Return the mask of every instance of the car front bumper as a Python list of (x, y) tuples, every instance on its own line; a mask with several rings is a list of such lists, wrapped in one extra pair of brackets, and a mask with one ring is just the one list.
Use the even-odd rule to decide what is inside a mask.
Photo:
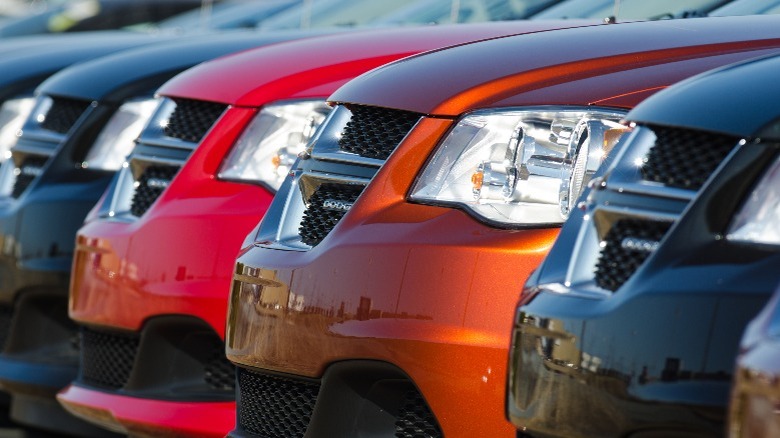
[[(514, 231), (490, 229), (459, 211), (427, 206), (401, 203), (370, 217), (360, 217), (361, 226), (347, 228), (344, 219), (321, 245), (308, 252), (283, 251), (251, 246), (238, 258), (228, 323), (228, 357), (242, 367), (319, 379), (332, 364), (352, 360), (370, 360), (393, 364), (405, 372), (429, 404), (445, 435), (472, 436), (510, 436), (514, 432), (503, 416), (504, 373), (506, 368), (509, 329), (521, 282), (540, 261), (557, 235), (557, 229)], [(323, 378), (321, 391), (326, 391), (327, 378)]]

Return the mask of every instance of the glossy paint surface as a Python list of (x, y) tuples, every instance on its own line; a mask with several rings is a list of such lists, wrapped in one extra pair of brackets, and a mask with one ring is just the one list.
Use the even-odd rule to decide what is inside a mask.
[[(56, 72), (73, 64), (104, 56), (124, 50), (173, 40), (172, 36), (156, 36), (123, 32), (88, 32), (83, 35), (75, 34), (52, 37), (45, 36), (17, 38), (1, 42), (0, 47), (0, 67), (2, 71), (0, 97), (5, 98), (23, 91), (31, 92), (43, 79)], [(12, 86), (17, 83), (24, 84), (24, 88), (18, 89)]]
[[(514, 436), (515, 428), (504, 419), (505, 380), (495, 376), (505, 375), (513, 305), (521, 291), (521, 284), (546, 254), (557, 235), (558, 229), (498, 230), (482, 224), (458, 210), (407, 203), (405, 198), (421, 167), (453, 122), (449, 117), (424, 118), (395, 151), (350, 210), (323, 242), (307, 252), (273, 250), (253, 245), (245, 247), (237, 261), (228, 324), (228, 358), (244, 366), (318, 378), (331, 363), (353, 359), (370, 359), (391, 362), (408, 373), (439, 420), (444, 436)], [(780, 40), (739, 43), (725, 56), (714, 42), (727, 41), (721, 29), (698, 23), (699, 31), (692, 33), (685, 23), (665, 28), (667, 38), (649, 38), (647, 24), (621, 25), (619, 36), (605, 27), (561, 31), (498, 39), (410, 58), (373, 71), (340, 88), (330, 100), (391, 107), (450, 117), (472, 109), (493, 106), (536, 104), (600, 105), (630, 108), (649, 95), (671, 83), (713, 67), (769, 52), (780, 46)], [(577, 53), (565, 43), (577, 40)]]
[[(385, 29), (351, 32), (319, 38), (313, 38), (269, 47), (260, 52), (250, 51), (200, 66), (184, 73), (167, 83), (159, 90), (160, 94), (229, 103), (238, 106), (253, 106), (273, 100), (316, 95), (328, 95), (345, 82), (359, 74), (405, 55), (411, 55), (422, 51), (489, 38), (572, 26), (593, 24), (592, 21), (566, 20), (538, 22), (516, 21)], [(217, 80), (213, 78), (230, 78), (230, 81)], [(273, 65), (268, 63), (273, 58)]]
[[(636, 436), (648, 431), (667, 436), (710, 436), (723, 434), (730, 389), (737, 382), (732, 402), (732, 433), (742, 420), (750, 436), (759, 436), (777, 426), (772, 407), (777, 400), (771, 349), (777, 345), (777, 328), (771, 336), (772, 302), (749, 327), (740, 347), (745, 367), (734, 372), (733, 363), (740, 349), (739, 340), (750, 320), (762, 309), (777, 286), (780, 255), (777, 245), (762, 245), (729, 237), (730, 226), (745, 200), (756, 195), (753, 189), (780, 149), (773, 136), (762, 137), (778, 111), (766, 113), (777, 86), (770, 78), (777, 66), (776, 57), (731, 66), (681, 82), (642, 103), (626, 117), (642, 115), (632, 140), (625, 142), (617, 160), (605, 171), (602, 182), (589, 193), (581, 213), (567, 221), (549, 256), (526, 284), (515, 321), (508, 378), (507, 415), (519, 429), (541, 436)], [(718, 141), (723, 143), (721, 154), (702, 175), (707, 182), (683, 188), (647, 181), (640, 177), (635, 146), (642, 144), (643, 132), (675, 131), (667, 138), (708, 138), (697, 143), (714, 148)], [(647, 237), (658, 246), (634, 266), (609, 254), (609, 231), (599, 237), (598, 226), (604, 222), (632, 217), (649, 222), (668, 221), (669, 227), (658, 237)], [(612, 290), (593, 270), (596, 257), (599, 264), (626, 274)], [(721, 111), (732, 119), (717, 127), (702, 112)], [(681, 163), (692, 167), (705, 161), (691, 157)], [(652, 147), (662, 148), (665, 144), (654, 137)]]
[(88, 220), (78, 233), (76, 253), (71, 278), (70, 317), (81, 323), (139, 330), (145, 320), (154, 315), (167, 314), (190, 314), (208, 322), (218, 333), (223, 334), (226, 308), (225, 296), (229, 277), (229, 264), (220, 261), (234, 258), (243, 235), (261, 218), (259, 210), (271, 200), (273, 194), (258, 186), (219, 181), (214, 177), (224, 155), (248, 122), (257, 112), (253, 109), (233, 108), (216, 124), (165, 192), (141, 220), (130, 223), (107, 220)]
[[(359, 38), (336, 35), (264, 47), (203, 64), (172, 79), (160, 91), (161, 95), (220, 101), (233, 105), (200, 144), (171, 184), (146, 214), (135, 222), (127, 223), (98, 218), (93, 214), (78, 233), (70, 296), (70, 316), (79, 323), (94, 326), (139, 330), (148, 319), (158, 315), (185, 314), (202, 319), (223, 337), (232, 269), (236, 256), (247, 233), (261, 218), (274, 195), (260, 186), (223, 181), (216, 177), (222, 159), (261, 106), (279, 100), (306, 97), (325, 98), (344, 82), (358, 74), (409, 54), (448, 44), (454, 44), (516, 32), (527, 27), (533, 30), (550, 26), (495, 23), (461, 28), (443, 27), (367, 32)], [(110, 411), (123, 397), (107, 398), (101, 393), (75, 386), (58, 397), (64, 405), (91, 405), (82, 416), (98, 421), (101, 407)], [(160, 431), (179, 428), (191, 420), (188, 415), (172, 415), (164, 421), (157, 417), (153, 399), (147, 405), (135, 398), (135, 422), (146, 417), (147, 427)], [(215, 414), (215, 419), (201, 418), (204, 428), (225, 424), (225, 417)], [(235, 415), (231, 410), (229, 417), (231, 427)], [(88, 402), (90, 392), (95, 394), (95, 399)]]
[[(76, 65), (61, 74), (56, 74), (49, 78), (39, 91), (47, 94), (113, 102), (121, 101), (127, 94), (151, 93), (174, 75), (170, 72), (178, 73), (200, 63), (225, 55), (272, 44), (321, 34), (323, 32), (305, 31), (294, 31), (275, 33), (264, 33), (248, 31), (231, 32), (200, 35), (190, 35), (185, 38), (164, 42), (138, 50), (127, 51), (113, 56), (106, 56), (87, 63)], [(145, 80), (150, 89), (140, 88)]]
[[(564, 96), (587, 100), (615, 98), (669, 84), (687, 76), (674, 74), (676, 65), (671, 63), (665, 83), (647, 83), (647, 77), (638, 76), (646, 67), (701, 57), (706, 51), (713, 55), (743, 51), (749, 46), (777, 46), (777, 18), (770, 16), (751, 16), (657, 21), (567, 29), (561, 32), (542, 32), (529, 37), (521, 36), (495, 39), (482, 45), (465, 45), (459, 48), (406, 59), (362, 76), (336, 92), (330, 99), (340, 102), (352, 102), (396, 108), (430, 114), (456, 116), (467, 110), (504, 106), (567, 103)], [(550, 90), (571, 86), (568, 94), (550, 94)], [(601, 76), (614, 72), (614, 77), (607, 81), (600, 80)], [(632, 70), (631, 74), (619, 74), (624, 70)], [(641, 82), (645, 88), (636, 87)]]
[[(232, 425), (235, 412), (235, 403), (230, 402), (216, 403), (187, 403), (142, 399), (89, 390), (74, 385), (64, 389), (57, 397), (71, 414), (98, 422), (104, 427), (133, 436), (175, 436), (200, 437), (223, 436), (225, 431)], [(163, 432), (159, 427), (161, 423), (168, 425)], [(170, 424), (171, 417), (178, 418), (178, 422)]]
[(759, 58), (701, 74), (675, 85), (674, 89), (656, 94), (627, 116), (630, 120), (638, 122), (649, 122), (671, 126), (681, 126), (713, 132), (719, 132), (741, 137), (760, 136), (763, 140), (780, 139), (780, 130), (776, 124), (778, 118), (777, 103), (780, 99), (780, 87), (776, 87), (774, 74), (780, 67), (780, 57), (772, 56), (768, 58)]
[[(306, 253), (250, 248), (238, 259), (237, 273), (253, 275), (268, 283), (257, 294), (233, 291), (229, 321), (228, 358), (244, 365), (317, 378), (331, 362), (350, 359), (371, 359), (391, 362), (405, 371), (420, 389), (438, 418), (444, 434), (471, 436), (509, 436), (513, 429), (503, 419), (503, 406), (497, 402), (503, 400), (508, 321), (521, 284), (519, 277), (533, 269), (541, 260), (557, 234), (556, 229), (519, 231), (494, 230), (478, 223), (461, 211), (405, 203), (406, 190), (438, 138), (451, 126), (448, 120), (425, 119), (397, 150), (351, 210), (322, 244)], [(242, 267), (260, 267), (257, 272)]]

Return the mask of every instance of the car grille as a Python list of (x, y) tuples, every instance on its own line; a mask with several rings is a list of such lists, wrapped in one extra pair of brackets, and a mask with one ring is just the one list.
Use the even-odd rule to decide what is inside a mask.
[(13, 184), (13, 187), (11, 195), (14, 198), (18, 198), (41, 173), (48, 160), (48, 156), (28, 155), (23, 159), (22, 163), (18, 168), (18, 173)]
[(40, 124), (41, 128), (62, 134), (67, 133), (92, 102), (83, 100), (55, 97), (51, 106), (46, 115), (44, 121)]
[(179, 169), (179, 166), (155, 165), (151, 165), (145, 169), (136, 182), (135, 190), (133, 194), (131, 206), (131, 212), (134, 216), (139, 217), (143, 215), (163, 192), (174, 178)]
[(339, 105), (330, 113), (329, 122), (322, 125), (317, 139), (291, 172), (295, 179), (282, 185), (259, 230), (257, 239), (272, 247), (299, 250), (308, 250), (321, 243), (350, 209), (375, 174), (383, 166), (385, 161), (424, 115), (401, 110), (353, 105)]
[(134, 335), (100, 332), (81, 327), (81, 353), (80, 380), (87, 384), (108, 389), (120, 389), (125, 385), (130, 375), (136, 356), (139, 344), (139, 337)]
[(194, 100), (182, 99), (173, 99), (176, 104), (176, 106), (165, 127), (164, 132), (167, 136), (180, 139), (188, 142), (199, 143), (205, 135), (221, 115), (227, 107), (226, 105), (217, 103)]
[[(129, 394), (142, 389), (148, 398), (158, 390), (159, 382), (167, 382), (162, 392), (171, 397), (177, 384), (169, 378), (174, 375), (182, 377), (188, 382), (183, 389), (175, 389), (186, 400), (202, 397), (225, 396), (232, 398), (235, 390), (235, 366), (227, 360), (224, 353), (225, 345), (213, 330), (202, 327), (202, 322), (195, 325), (183, 325), (179, 323), (166, 323), (166, 318), (154, 320), (161, 321), (163, 325), (147, 324), (141, 334), (127, 334), (98, 331), (81, 326), (81, 359), (79, 380), (88, 385), (113, 390), (123, 390)], [(130, 383), (129, 379), (135, 368), (139, 366), (144, 379)], [(152, 367), (154, 376), (150, 376), (150, 368), (142, 364), (162, 362), (168, 363), (165, 367)], [(182, 332), (188, 336), (197, 335), (198, 342), (185, 342), (181, 336)], [(171, 358), (189, 358), (182, 362)], [(139, 341), (144, 336), (144, 343)]]
[[(633, 140), (626, 144), (627, 150), (606, 177), (605, 189), (597, 188), (589, 196), (589, 215), (593, 219), (582, 223), (595, 232), (581, 233), (576, 247), (583, 251), (570, 257), (571, 283), (583, 282), (583, 292), (608, 293), (617, 291), (632, 277), (659, 246), (662, 240), (687, 205), (695, 198), (697, 193), (718, 167), (737, 146), (740, 139), (732, 136), (676, 127), (653, 125), (639, 125)], [(592, 287), (585, 284), (596, 286), (600, 291), (584, 291)]]
[(311, 382), (253, 372), (242, 368), (238, 368), (239, 395), (238, 426), (241, 430), (267, 438), (288, 438), (303, 437), (308, 426), (319, 391), (319, 385)]
[(651, 148), (641, 169), (643, 179), (663, 184), (667, 186), (691, 190), (698, 190), (737, 144), (740, 139), (729, 136), (685, 129), (653, 126), (652, 129), (656, 136), (656, 142)]
[(443, 436), (434, 416), (421, 394), (416, 389), (412, 389), (406, 392), (395, 426), (396, 427), (395, 436), (398, 438), (438, 438)]
[(639, 219), (620, 219), (613, 225), (605, 236), (596, 267), (596, 283), (601, 287), (608, 290), (614, 291), (624, 284), (654, 250), (671, 226), (671, 222), (667, 222)]
[(220, 342), (216, 338), (210, 347), (211, 353), (209, 359), (205, 362), (204, 369), (204, 379), (211, 389), (222, 391), (226, 390), (233, 392), (235, 389), (235, 377), (236, 371), (235, 366), (225, 357), (225, 347), (224, 343)]
[(318, 245), (341, 219), (356, 200), (364, 188), (362, 185), (325, 183), (321, 185), (309, 199), (309, 204), (304, 214), (299, 231), (302, 241), (311, 246)]
[(353, 116), (346, 126), (339, 141), (339, 146), (342, 151), (353, 153), (368, 158), (386, 160), (401, 141), (408, 133), (420, 118), (420, 114), (405, 111), (366, 106), (350, 106)]

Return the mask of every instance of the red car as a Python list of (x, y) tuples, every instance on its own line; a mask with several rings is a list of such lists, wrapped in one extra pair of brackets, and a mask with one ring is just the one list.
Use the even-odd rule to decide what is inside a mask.
[[(672, 20), (574, 28), (501, 38), (440, 50), (393, 63), (352, 80), (328, 98), (336, 107), (282, 186), (258, 228), (248, 239), (236, 264), (227, 335), (227, 355), (238, 367), (238, 422), (234, 436), (264, 436), (265, 430), (296, 423), (299, 436), (353, 436), (358, 433), (426, 432), (426, 436), (469, 437), (514, 437), (517, 431), (504, 417), (505, 386), (513, 311), (523, 282), (549, 250), (568, 211), (574, 208), (582, 186), (628, 127), (619, 123), (626, 111), (648, 96), (670, 84), (713, 67), (780, 49), (780, 19), (769, 17)], [(546, 401), (559, 408), (566, 394)], [(294, 400), (295, 410), (279, 400)]]
[(58, 396), (60, 403), (77, 416), (110, 429), (127, 433), (202, 436), (222, 436), (235, 425), (234, 369), (224, 357), (224, 327), (233, 264), (243, 239), (264, 213), (291, 164), (315, 128), (330, 112), (324, 98), (351, 78), (390, 61), (428, 49), (497, 36), (573, 25), (577, 22), (506, 22), (488, 24), (391, 29), (342, 34), (280, 44), (210, 62), (185, 72), (163, 86), (157, 93), (164, 99), (124, 167), (78, 233), (70, 299), (70, 315), (82, 328), (80, 377)]

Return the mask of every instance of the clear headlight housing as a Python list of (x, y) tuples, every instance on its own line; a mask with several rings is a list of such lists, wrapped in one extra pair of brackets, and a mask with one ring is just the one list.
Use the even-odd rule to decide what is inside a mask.
[(16, 142), (20, 134), (23, 124), (30, 114), (37, 100), (33, 97), (20, 97), (6, 100), (0, 108), (0, 161), (10, 158), (10, 150)]
[(418, 202), (463, 208), (481, 220), (500, 227), (517, 227), (560, 224), (564, 221), (587, 183), (617, 142), (630, 128), (620, 123), (626, 112), (611, 109), (562, 107), (527, 108), (478, 111), (462, 117), (438, 148), (422, 172), (409, 197)]
[(136, 99), (127, 101), (118, 108), (98, 136), (80, 165), (84, 168), (116, 171), (120, 169), (123, 163), (135, 145), (135, 141), (159, 104), (161, 100), (152, 98), (148, 99)]
[(227, 156), (221, 167), (218, 175), (221, 179), (261, 183), (276, 191), (284, 180), (297, 157), (298, 153), (302, 152), (318, 126), (322, 123), (331, 109), (323, 100), (307, 100), (301, 101), (281, 102), (265, 106), (250, 123)]
[(747, 198), (733, 220), (727, 233), (728, 240), (763, 244), (780, 245), (780, 155), (769, 167)]

